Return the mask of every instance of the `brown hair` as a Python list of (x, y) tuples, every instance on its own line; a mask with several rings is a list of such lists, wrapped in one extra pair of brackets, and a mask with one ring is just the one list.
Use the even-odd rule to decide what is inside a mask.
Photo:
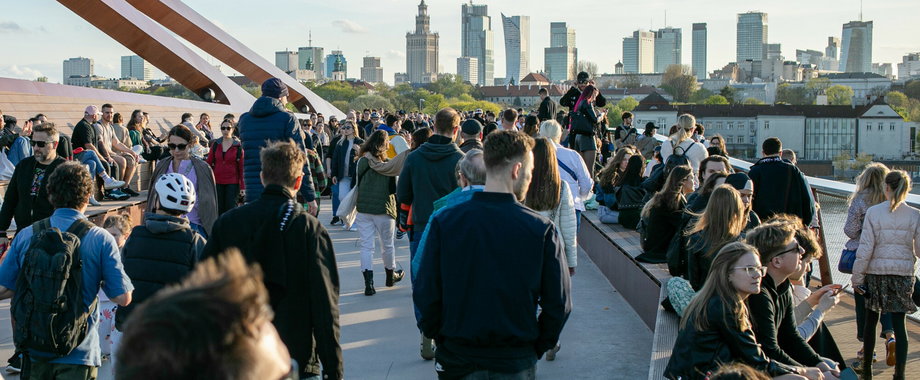
[(675, 211), (680, 208), (681, 203), (686, 200), (681, 191), (684, 180), (693, 174), (692, 167), (681, 165), (673, 168), (668, 176), (662, 189), (654, 195), (644, 207), (641, 214), (642, 216), (647, 218), (652, 208), (660, 207), (664, 207), (670, 210)]
[(48, 180), (47, 189), (51, 203), (55, 208), (65, 208), (80, 209), (88, 203), (88, 198), (92, 194), (94, 183), (93, 178), (85, 167), (80, 162), (74, 161), (66, 161), (58, 166), (51, 174)]
[(416, 130), (411, 134), (412, 139), (411, 150), (415, 150), (427, 141), (432, 135), (432, 130), (429, 128), (420, 128)]
[(434, 128), (435, 132), (444, 135), (452, 134), (455, 128), (459, 127), (460, 121), (460, 114), (452, 108), (448, 107), (442, 109), (435, 114)]
[[(732, 242), (721, 248), (713, 259), (709, 274), (704, 284), (684, 311), (680, 325), (680, 329), (691, 327), (697, 331), (703, 331), (710, 328), (708, 321), (708, 303), (714, 297), (718, 297), (726, 310), (731, 313), (724, 313), (723, 323), (728, 326), (735, 326), (743, 330), (750, 329), (750, 323), (746, 304), (732, 284), (730, 278), (734, 266), (743, 255), (750, 253), (758, 255), (758, 251), (755, 247), (742, 242)], [(694, 320), (692, 326), (688, 326), (690, 320)]]
[(516, 131), (498, 130), (489, 134), (484, 143), (484, 151), (483, 158), (487, 172), (491, 172), (503, 169), (517, 162), (522, 160), (525, 155), (533, 149), (535, 143), (533, 138)]
[(626, 145), (618, 148), (612, 159), (610, 159), (603, 169), (598, 174), (598, 181), (601, 186), (613, 186), (613, 185), (621, 174), (620, 169), (621, 164), (627, 154), (632, 155), (638, 154), (637, 149), (631, 145)]
[(703, 182), (703, 176), (706, 170), (706, 166), (711, 162), (717, 161), (722, 163), (726, 169), (727, 173), (729, 174), (733, 173), (733, 168), (727, 158), (723, 156), (719, 155), (710, 155), (701, 161), (699, 167), (698, 173), (698, 177), (701, 183)]
[(708, 377), (709, 380), (770, 380), (773, 378), (762, 372), (759, 371), (748, 365), (736, 362), (722, 365), (715, 373)]
[(360, 148), (359, 157), (367, 153), (381, 161), (385, 160), (387, 156), (386, 144), (388, 136), (386, 131), (378, 130), (371, 134)]
[(45, 133), (49, 135), (55, 142), (58, 141), (60, 136), (55, 124), (52, 122), (46, 122), (33, 127), (33, 133), (38, 132)]
[(127, 213), (119, 213), (107, 216), (103, 224), (104, 229), (114, 228), (120, 232), (122, 236), (127, 236), (131, 233), (132, 229), (130, 217)]
[(615, 187), (626, 185), (639, 186), (642, 181), (642, 175), (645, 164), (645, 160), (643, 156), (637, 152), (629, 158), (626, 168), (621, 175), (618, 176), (614, 184)]
[(538, 121), (537, 117), (532, 115), (528, 115), (525, 119), (525, 123), (523, 129), (522, 127), (522, 132), (534, 138), (538, 137), (539, 129)]
[[(714, 134), (716, 135), (712, 135), (709, 139), (710, 144), (710, 148), (714, 146), (718, 148), (720, 152), (727, 152), (726, 146), (725, 144), (725, 140), (723, 136), (719, 134)], [(718, 139), (718, 143), (714, 143), (714, 142), (717, 138)]]
[(725, 244), (738, 238), (746, 224), (747, 218), (746, 210), (741, 200), (740, 195), (732, 186), (723, 184), (714, 190), (703, 214), (699, 217), (694, 225), (685, 233), (689, 235), (698, 232), (702, 233), (703, 240), (709, 244), (709, 249), (706, 253), (710, 258)]
[(542, 137), (535, 139), (533, 151), (534, 159), (533, 176), (525, 197), (525, 205), (530, 208), (536, 211), (544, 211), (556, 209), (560, 201), (560, 192), (561, 186), (556, 155), (555, 146), (547, 139)]
[(761, 261), (762, 265), (766, 265), (771, 260), (784, 250), (786, 244), (795, 238), (795, 232), (798, 228), (795, 224), (787, 220), (775, 220), (760, 225), (747, 232), (745, 239), (746, 243), (750, 244), (757, 248), (761, 255)]
[(306, 160), (305, 153), (298, 148), (292, 141), (286, 141), (282, 142), (272, 142), (261, 150), (260, 155), (262, 167), (262, 177), (266, 184), (275, 184), (294, 189), (297, 179), (303, 176), (303, 167)]
[(196, 141), (195, 137), (189, 128), (184, 125), (179, 124), (170, 129), (167, 138), (172, 136), (176, 136), (185, 140), (190, 144), (192, 144)]

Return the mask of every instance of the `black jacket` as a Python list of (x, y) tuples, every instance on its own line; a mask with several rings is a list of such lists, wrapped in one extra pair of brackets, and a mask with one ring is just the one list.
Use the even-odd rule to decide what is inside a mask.
[[(291, 354), (300, 364), (302, 373), (320, 374), (319, 361), (329, 379), (341, 379), (343, 372), (339, 319), (339, 279), (333, 245), (328, 233), (317, 219), (295, 208), (281, 232), (278, 228), (291, 205), (296, 206), (293, 193), (277, 185), (267, 185), (258, 200), (225, 212), (215, 223), (204, 252), (204, 257), (213, 257), (232, 247), (239, 248), (248, 262), (258, 262), (263, 269), (264, 281), (269, 291), (270, 302), (275, 314), (273, 322)], [(263, 253), (276, 253), (276, 255), (263, 255)]]
[(740, 361), (772, 376), (794, 373), (795, 369), (791, 367), (770, 359), (762, 351), (754, 334), (750, 329), (742, 331), (730, 309), (726, 308), (718, 296), (713, 296), (707, 303), (707, 320), (708, 329), (698, 332), (693, 326), (694, 322), (693, 317), (688, 317), (685, 328), (681, 329), (675, 342), (671, 356), (665, 371), (665, 376), (670, 379), (701, 380), (706, 378), (707, 373), (716, 371), (720, 365)]
[(764, 157), (752, 166), (748, 174), (754, 185), (753, 210), (763, 219), (768, 219), (775, 214), (782, 213), (792, 214), (800, 217), (806, 225), (810, 224), (815, 213), (815, 204), (812, 193), (803, 173), (796, 167), (790, 163), (778, 157)]
[[(577, 87), (573, 86), (561, 97), (559, 103), (561, 106), (568, 107), (570, 111), (574, 111), (575, 104), (577, 100), (581, 94), (581, 91)], [(595, 102), (595, 107), (604, 107), (607, 103), (606, 98), (602, 94), (598, 93)]]
[(672, 239), (681, 227), (683, 212), (685, 206), (685, 202), (681, 201), (678, 208), (674, 210), (670, 210), (664, 207), (657, 206), (650, 209), (648, 216), (645, 220), (646, 235), (647, 239), (642, 242), (643, 254), (636, 257), (638, 261), (650, 263), (665, 263), (667, 260), (667, 252)]
[(813, 367), (821, 363), (821, 358), (798, 333), (794, 312), (794, 305), (790, 282), (787, 280), (776, 286), (772, 277), (768, 273), (762, 280), (760, 293), (749, 296), (747, 301), (752, 321), (753, 329), (767, 356), (774, 360), (788, 365)]
[[(562, 246), (552, 222), (517, 202), (510, 193), (477, 192), (461, 206), (448, 207), (438, 212), (430, 223), (418, 270), (418, 277), (414, 284), (413, 299), (420, 313), (418, 326), (425, 335), (436, 339), (441, 347), (467, 358), (478, 366), (496, 371), (513, 372), (524, 369), (500, 368), (502, 359), (532, 358), (531, 365), (546, 351), (554, 346), (571, 310), (570, 281)], [(543, 309), (537, 314), (538, 305)]]
[(450, 138), (439, 135), (432, 135), (429, 140), (414, 151), (410, 153), (401, 172), (397, 186), (397, 201), (401, 204), (412, 205), (413, 231), (422, 232), (427, 224), (433, 209), (433, 202), (453, 191), (458, 185), (456, 178), (456, 164), (464, 155), (457, 145), (452, 142)]
[(550, 120), (554, 120), (556, 113), (557, 106), (555, 102), (548, 96), (542, 100), (538, 108), (537, 118), (541, 121)]
[[(335, 146), (332, 149), (330, 168), (331, 176), (338, 179), (347, 178), (345, 177), (354, 179), (356, 171), (356, 160), (360, 145), (364, 144), (364, 140), (358, 137), (354, 137), (350, 160), (347, 173), (344, 172), (345, 168), (344, 166), (345, 156), (349, 143), (347, 139), (343, 138), (338, 139)], [(351, 186), (355, 186), (353, 182)]]
[(464, 154), (468, 152), (473, 149), (478, 149), (483, 150), (484, 146), (482, 141), (478, 139), (470, 139), (464, 141), (459, 147)]
[(48, 197), (47, 182), (52, 172), (61, 164), (66, 161), (59, 156), (48, 165), (39, 185), (38, 195), (32, 196), (32, 184), (37, 162), (34, 156), (23, 159), (16, 167), (5, 192), (3, 204), (0, 208), (0, 231), (8, 230), (14, 218), (16, 222), (17, 231), (30, 225), (34, 222), (51, 216), (54, 209)]
[(165, 287), (182, 281), (193, 269), (199, 260), (205, 245), (205, 239), (191, 229), (187, 219), (147, 212), (144, 224), (134, 228), (122, 251), (122, 261), (125, 271), (134, 286), (133, 301), (128, 306), (118, 307), (116, 314), (116, 327), (120, 329), (133, 309)]

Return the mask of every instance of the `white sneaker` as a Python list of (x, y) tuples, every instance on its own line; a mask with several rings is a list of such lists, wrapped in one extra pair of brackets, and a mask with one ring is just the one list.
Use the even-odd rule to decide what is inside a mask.
[(126, 183), (123, 181), (116, 180), (110, 176), (106, 176), (104, 179), (104, 188), (107, 190), (117, 189), (123, 187)]
[(90, 196), (89, 199), (89, 204), (93, 206), (102, 206), (102, 204), (96, 200), (93, 196)]

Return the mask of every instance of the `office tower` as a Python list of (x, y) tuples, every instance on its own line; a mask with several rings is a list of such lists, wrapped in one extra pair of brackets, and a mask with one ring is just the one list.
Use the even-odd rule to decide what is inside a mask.
[(91, 77), (94, 73), (94, 64), (93, 59), (81, 57), (71, 58), (63, 61), (63, 79), (67, 85), (67, 79), (71, 77)]
[(152, 79), (152, 65), (137, 55), (131, 56), (121, 56), (121, 79), (127, 79), (132, 78), (146, 81)]
[(567, 27), (566, 22), (554, 22), (550, 23), (551, 41), (550, 47), (544, 49), (544, 63), (546, 76), (553, 82), (562, 82), (575, 79), (575, 72), (577, 61), (577, 49), (575, 45), (575, 29)]
[(825, 49), (825, 57), (830, 58), (837, 59), (838, 57), (840, 45), (840, 39), (836, 37), (830, 36), (828, 39), (828, 45)]
[(661, 73), (665, 72), (668, 66), (673, 65), (679, 65), (683, 62), (681, 58), (682, 52), (682, 29), (667, 27), (654, 32), (655, 33), (654, 50), (654, 72)]
[(414, 32), (406, 34), (407, 46), (407, 52), (406, 56), (407, 62), (407, 78), (409, 82), (416, 83), (430, 83), (437, 80), (438, 70), (438, 46), (439, 34), (430, 32), (430, 17), (427, 11), (427, 6), (424, 0), (422, 0), (418, 7), (418, 14), (416, 17), (416, 27)]
[(622, 47), (623, 51), (623, 60), (625, 73), (651, 73), (655, 72), (655, 32), (641, 30), (633, 31), (633, 36), (624, 38)]
[(381, 66), (381, 57), (374, 57), (368, 56), (363, 58), (363, 66), (361, 69), (361, 80), (366, 82), (373, 83), (383, 82), (383, 70)]
[(747, 13), (738, 14), (737, 20), (736, 39), (736, 61), (739, 63), (749, 59), (754, 60), (762, 60), (766, 58), (765, 44), (767, 43), (768, 39), (767, 14), (759, 12), (749, 12)]
[[(325, 62), (324, 49), (321, 47), (307, 46), (309, 47), (300, 47), (298, 50), (298, 63), (297, 68), (301, 70), (309, 70), (314, 72), (314, 75), (317, 80), (321, 80), (325, 78)], [(312, 46), (312, 40), (310, 44)]]
[(332, 50), (330, 54), (326, 56), (325, 64), (325, 68), (326, 72), (325, 75), (327, 78), (331, 78), (333, 72), (342, 72), (347, 74), (347, 61), (343, 54), (341, 50)]
[(708, 70), (707, 69), (707, 23), (694, 23), (692, 29), (692, 73), (699, 79), (706, 79)]
[(461, 9), (461, 56), (466, 57), (473, 57), (477, 58), (479, 66), (479, 79), (478, 84), (483, 85), (492, 85), (494, 76), (493, 47), (493, 33), (491, 29), (491, 18), (488, 14), (488, 9), (486, 4), (473, 5), (472, 1), (468, 4), (462, 4)]
[(902, 62), (897, 64), (898, 74), (898, 80), (904, 80), (916, 77), (920, 77), (920, 51), (915, 53), (910, 53), (902, 57)]
[(513, 16), (509, 17), (501, 14), (503, 25), (506, 55), (506, 73), (505, 77), (510, 81), (517, 83), (530, 72), (529, 62), (530, 54), (530, 16)]
[(852, 21), (843, 25), (842, 44), (840, 55), (839, 70), (845, 72), (871, 72), (872, 56), (872, 36), (873, 22)]
[(479, 69), (478, 59), (474, 57), (459, 57), (457, 60), (457, 73), (462, 80), (471, 84), (475, 84), (479, 82), (478, 68)]
[(294, 71), (298, 69), (298, 54), (297, 52), (285, 50), (286, 51), (277, 51), (275, 54), (275, 64), (278, 68), (287, 73)]
[(766, 59), (771, 60), (784, 60), (781, 49), (781, 45), (779, 42), (774, 44), (765, 44), (766, 54)]

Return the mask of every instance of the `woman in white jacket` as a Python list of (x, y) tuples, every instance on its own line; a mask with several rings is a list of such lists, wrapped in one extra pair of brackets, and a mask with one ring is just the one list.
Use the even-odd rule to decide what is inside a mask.
[[(896, 359), (894, 379), (904, 379), (908, 341), (905, 326), (906, 314), (915, 312), (917, 308), (912, 301), (916, 258), (920, 253), (920, 211), (904, 203), (911, 187), (910, 179), (904, 171), (894, 170), (885, 176), (885, 194), (888, 201), (871, 207), (867, 210), (851, 279), (855, 292), (863, 294), (866, 299), (866, 318), (863, 335), (865, 353), (873, 352), (875, 344), (875, 328), (881, 312), (891, 313), (896, 342), (895, 355)], [(872, 380), (871, 360), (862, 360), (862, 378)]]
[(695, 141), (691, 138), (696, 127), (696, 121), (694, 116), (689, 114), (683, 114), (678, 117), (677, 124), (678, 127), (675, 133), (671, 134), (669, 139), (662, 143), (660, 153), (662, 161), (666, 163), (669, 157), (675, 153), (685, 155), (689, 162), (695, 174), (698, 173), (700, 164), (702, 160), (709, 156), (707, 149), (703, 144)]
[(532, 179), (524, 201), (525, 205), (551, 220), (555, 223), (560, 243), (564, 245), (566, 259), (570, 274), (574, 275), (577, 264), (577, 244), (576, 240), (577, 228), (575, 214), (574, 201), (566, 183), (560, 179), (554, 144), (546, 138), (537, 138), (533, 151), (534, 159), (534, 165)]

